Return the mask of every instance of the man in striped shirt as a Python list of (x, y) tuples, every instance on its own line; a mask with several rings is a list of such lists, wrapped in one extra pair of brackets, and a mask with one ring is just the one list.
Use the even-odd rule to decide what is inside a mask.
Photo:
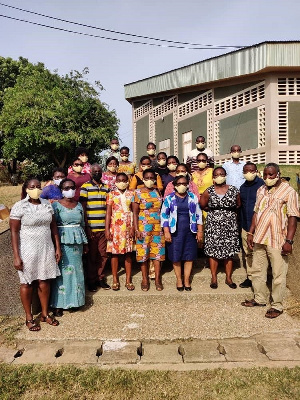
[(276, 163), (270, 163), (265, 166), (263, 176), (265, 184), (258, 189), (252, 222), (247, 237), (247, 242), (250, 249), (254, 250), (252, 269), (252, 285), (254, 292), (254, 299), (243, 302), (242, 305), (248, 307), (261, 306), (265, 306), (268, 301), (269, 293), (266, 283), (267, 277), (268, 261), (270, 261), (273, 277), (271, 298), (272, 296), (271, 308), (264, 314), (268, 318), (277, 318), (283, 311), (283, 297), (286, 286), (286, 278), (288, 266), (288, 254), (292, 253), (292, 248), (293, 240), (297, 225), (297, 219), (299, 215), (298, 197), (296, 192), (287, 182), (281, 181), (279, 167)]
[(107, 243), (105, 236), (106, 201), (109, 190), (108, 186), (104, 185), (101, 180), (102, 176), (102, 167), (98, 164), (93, 164), (91, 168), (91, 175), (92, 179), (81, 186), (80, 195), (80, 202), (81, 202), (85, 212), (85, 217), (86, 231), (89, 242), (88, 264), (87, 273), (88, 290), (92, 292), (97, 292), (97, 285), (105, 289), (110, 289), (104, 278), (104, 273), (103, 273), (107, 259), (106, 247)]

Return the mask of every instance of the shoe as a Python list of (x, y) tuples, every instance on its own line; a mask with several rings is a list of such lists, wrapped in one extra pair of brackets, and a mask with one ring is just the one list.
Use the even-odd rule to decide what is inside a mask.
[(253, 299), (249, 300), (246, 300), (240, 304), (243, 306), (248, 307), (254, 307), (259, 306), (257, 307), (262, 307), (266, 306), (266, 304), (262, 304), (258, 303)]
[(213, 281), (210, 285), (210, 288), (215, 289), (219, 288), (218, 287), (218, 283), (216, 282), (213, 283)]
[(119, 291), (120, 289), (120, 284), (118, 281), (117, 283), (113, 283), (111, 287), (112, 290), (115, 291)]
[(244, 288), (251, 288), (252, 286), (252, 281), (248, 278), (246, 278), (243, 282), (239, 284), (239, 287)]
[(282, 309), (281, 311), (273, 308), (271, 308), (266, 312), (265, 317), (268, 318), (272, 319), (276, 318), (283, 313)]
[(184, 287), (185, 291), (191, 291), (192, 289), (192, 287), (190, 286), (186, 286)]
[(232, 289), (236, 289), (237, 287), (237, 286), (234, 282), (230, 283), (227, 283), (225, 280), (226, 285), (227, 285)]
[(182, 287), (177, 287), (177, 289), (178, 291), (183, 292), (184, 290), (184, 286), (180, 286)]
[(93, 292), (97, 292), (98, 288), (97, 290), (97, 284), (93, 283), (94, 284), (89, 284), (88, 287), (88, 291)]
[(149, 290), (150, 286), (150, 283), (149, 282), (145, 283), (143, 283), (142, 281), (141, 286), (142, 291), (146, 291), (145, 292)]
[(62, 317), (63, 315), (63, 309), (61, 308), (55, 308), (53, 311), (53, 315), (56, 317)]
[(125, 286), (127, 289), (127, 290), (132, 291), (136, 288), (135, 287), (131, 281), (130, 283), (126, 283)]
[(105, 280), (103, 278), (101, 281), (100, 279), (97, 283), (97, 286), (106, 290), (110, 290), (111, 288), (111, 286), (107, 284)]
[(161, 283), (156, 283), (155, 286), (156, 286), (156, 290), (158, 291), (162, 291), (164, 288), (163, 284)]

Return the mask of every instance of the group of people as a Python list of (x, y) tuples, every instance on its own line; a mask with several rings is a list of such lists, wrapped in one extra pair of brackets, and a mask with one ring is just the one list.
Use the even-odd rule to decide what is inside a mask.
[[(120, 290), (118, 271), (120, 258), (123, 258), (126, 275), (126, 289), (130, 291), (135, 289), (132, 279), (132, 264), (134, 260), (140, 265), (142, 273), (141, 290), (148, 291), (150, 287), (150, 277), (154, 279), (156, 290), (162, 291), (161, 267), (166, 258), (172, 263), (176, 279), (177, 291), (192, 291), (190, 275), (200, 247), (209, 260), (212, 290), (218, 288), (217, 274), (219, 262), (223, 260), (226, 277), (225, 282), (232, 290), (238, 287), (232, 280), (233, 258), (240, 250), (241, 241), (245, 253), (247, 269), (247, 278), (240, 287), (253, 287), (254, 298), (241, 303), (244, 307), (264, 306), (269, 302), (266, 283), (268, 262), (272, 265), (273, 279), (271, 308), (266, 313), (267, 318), (274, 318), (282, 313), (282, 301), (287, 270), (287, 256), (291, 251), (299, 213), (297, 193), (285, 182), (281, 181), (279, 167), (273, 163), (267, 164), (261, 180), (255, 164), (241, 162), (241, 147), (235, 144), (231, 149), (232, 159), (215, 169), (213, 155), (206, 145), (204, 136), (196, 138), (196, 149), (189, 154), (186, 163), (180, 163), (177, 157), (163, 152), (156, 153), (155, 143), (147, 143), (147, 154), (140, 159), (138, 172), (135, 164), (129, 160), (129, 148), (125, 146), (120, 149), (118, 139), (112, 139), (109, 149), (103, 156), (102, 163), (88, 164), (88, 149), (78, 148), (67, 174), (61, 167), (53, 170), (53, 179), (42, 188), (39, 179), (29, 179), (23, 184), (22, 199), (12, 207), (10, 221), (15, 268), (19, 271), (21, 300), (26, 314), (26, 325), (30, 331), (40, 331), (40, 324), (32, 315), (33, 282), (38, 281), (38, 293), (41, 304), (41, 321), (57, 327), (59, 321), (55, 318), (63, 315), (63, 310), (70, 309), (76, 310), (85, 304), (85, 286), (91, 292), (96, 292), (98, 288)], [(110, 287), (105, 278), (105, 271), (110, 262), (113, 282)], [(83, 257), (87, 268), (83, 269)]]

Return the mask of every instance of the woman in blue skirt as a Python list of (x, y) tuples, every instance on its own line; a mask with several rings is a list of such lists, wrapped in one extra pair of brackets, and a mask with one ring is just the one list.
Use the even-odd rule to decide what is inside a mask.
[[(196, 196), (188, 190), (189, 186), (189, 180), (188, 176), (178, 176), (173, 180), (174, 191), (166, 197), (162, 206), (161, 215), (161, 225), (164, 231), (166, 246), (168, 250), (168, 257), (172, 262), (177, 281), (177, 291), (184, 291), (182, 290), (191, 291), (190, 276), (193, 262), (197, 257), (197, 242), (201, 242), (203, 238), (202, 219), (202, 213)], [(181, 265), (182, 260), (184, 263), (184, 282), (182, 282)]]
[(54, 280), (52, 285), (51, 292), (50, 305), (54, 310), (54, 316), (63, 316), (63, 309), (76, 309), (85, 304), (85, 296), (84, 275), (82, 261), (82, 254), (88, 252), (87, 243), (87, 238), (84, 231), (84, 212), (81, 204), (74, 200), (76, 186), (73, 180), (67, 178), (62, 180), (59, 186), (62, 192), (63, 199), (53, 203), (52, 204), (61, 242), (62, 258), (59, 264), (61, 275)]

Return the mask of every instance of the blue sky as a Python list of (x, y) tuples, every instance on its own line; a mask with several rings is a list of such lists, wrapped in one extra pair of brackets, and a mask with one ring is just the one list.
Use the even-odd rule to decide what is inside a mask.
[[(299, 21), (300, 3), (296, 0), (238, 0), (212, 0), (208, 1), (198, 0), (154, 0), (150, 1), (138, 0), (0, 0), (3, 3), (55, 17), (108, 29), (154, 37), (180, 41), (218, 45), (250, 45), (268, 40), (300, 40), (300, 26)], [(90, 70), (89, 81), (99, 80), (105, 89), (101, 96), (102, 101), (106, 102), (111, 109), (115, 109), (121, 122), (119, 132), (122, 143), (132, 148), (132, 132), (131, 107), (124, 97), (124, 84), (128, 83), (224, 53), (226, 50), (195, 50), (163, 48), (116, 42), (66, 33), (11, 20), (0, 17), (1, 56), (17, 59), (20, 55), (32, 62), (42, 62), (51, 70), (57, 69), (61, 75), (73, 70), (82, 70), (86, 66)], [(0, 14), (72, 30), (111, 37), (122, 37), (111, 34), (48, 19), (0, 6)]]

